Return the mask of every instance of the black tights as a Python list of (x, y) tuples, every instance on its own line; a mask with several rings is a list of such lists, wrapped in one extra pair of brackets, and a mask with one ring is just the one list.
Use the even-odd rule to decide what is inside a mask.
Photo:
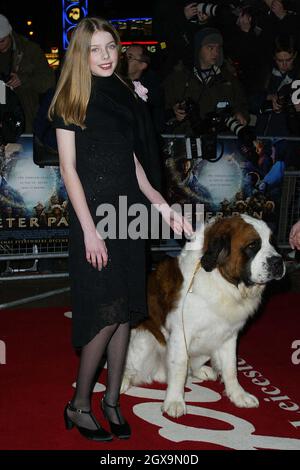
[[(89, 343), (82, 348), (80, 360), (79, 369), (76, 385), (76, 391), (72, 400), (72, 404), (76, 408), (88, 411), (91, 409), (91, 397), (95, 376), (102, 358), (107, 348), (107, 366), (108, 374), (105, 401), (109, 404), (114, 405), (118, 402), (121, 383), (125, 362), (130, 330), (129, 322), (121, 324), (117, 323), (103, 328)], [(68, 411), (68, 413), (74, 422), (80, 426), (86, 427), (92, 429), (96, 429), (96, 426), (89, 415)], [(120, 424), (116, 412), (113, 408), (106, 407), (108, 418), (113, 422)]]

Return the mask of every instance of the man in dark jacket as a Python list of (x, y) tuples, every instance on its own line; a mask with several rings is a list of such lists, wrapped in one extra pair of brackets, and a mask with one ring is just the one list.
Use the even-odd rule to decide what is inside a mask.
[(227, 105), (232, 109), (233, 116), (242, 124), (246, 124), (249, 118), (246, 99), (238, 81), (223, 62), (223, 40), (219, 31), (214, 28), (206, 28), (195, 35), (195, 65), (193, 69), (187, 69), (184, 65), (177, 66), (171, 74), (165, 79), (164, 84), (166, 104), (167, 109), (172, 112), (174, 125), (172, 131), (175, 133), (185, 133), (191, 131), (191, 121), (186, 105), (190, 100), (197, 105), (199, 112), (199, 120), (204, 120), (209, 113), (214, 113), (218, 109)]
[(157, 73), (151, 68), (151, 57), (148, 51), (143, 45), (134, 43), (129, 46), (126, 51), (125, 54), (127, 64), (126, 65), (127, 70), (124, 71), (128, 76), (132, 82), (136, 81), (140, 81), (143, 86), (148, 90), (147, 97), (148, 95), (147, 104), (150, 111), (154, 126), (158, 134), (161, 133), (163, 129), (165, 119), (164, 118), (164, 99), (163, 90)]
[(289, 3), (293, 4), (293, 2), (283, 1), (285, 0), (263, 0), (269, 9), (269, 14), (267, 15), (267, 19), (265, 27), (269, 29), (270, 38), (273, 42), (277, 35), (288, 34), (292, 36), (296, 42), (298, 49), (300, 46), (299, 23), (300, 20), (299, 15), (299, 1), (295, 2), (294, 1), (294, 5), (293, 10), (289, 10)]
[(292, 99), (292, 95), (293, 91), (292, 84), (300, 79), (300, 64), (297, 55), (294, 37), (290, 35), (278, 35), (274, 43), (273, 66), (265, 73), (265, 85), (260, 97), (261, 106), (257, 121), (256, 130), (258, 135), (279, 136), (299, 136), (300, 132), (300, 114), (299, 105), (293, 104)]
[(14, 32), (9, 22), (5, 16), (0, 15), (0, 76), (7, 84), (11, 88), (15, 91), (19, 98), (25, 114), (26, 125), (25, 132), (32, 133), (32, 123), (38, 108), (39, 100), (40, 95), (46, 92), (47, 90), (55, 85), (55, 77), (54, 73), (49, 66), (42, 50), (39, 45)]
[(196, 32), (213, 23), (213, 18), (198, 13), (197, 2), (190, 0), (160, 0), (154, 1), (153, 8), (153, 14), (152, 29), (154, 38), (159, 41), (158, 54), (160, 58), (158, 70), (163, 80), (169, 74), (176, 63), (181, 59), (186, 67), (191, 67), (193, 64), (193, 57), (194, 53), (193, 44), (193, 39)]

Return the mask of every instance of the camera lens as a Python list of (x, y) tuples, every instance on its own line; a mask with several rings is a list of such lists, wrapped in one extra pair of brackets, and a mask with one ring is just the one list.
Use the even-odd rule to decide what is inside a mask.
[(216, 16), (218, 5), (215, 5), (211, 3), (199, 3), (197, 7), (199, 13), (204, 14), (208, 16)]

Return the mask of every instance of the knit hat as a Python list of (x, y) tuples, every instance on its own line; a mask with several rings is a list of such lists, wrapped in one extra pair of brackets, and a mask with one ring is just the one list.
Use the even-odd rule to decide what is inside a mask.
[(210, 44), (219, 44), (221, 47), (223, 44), (223, 38), (219, 30), (215, 28), (208, 27), (198, 31), (195, 35), (195, 48), (198, 49), (205, 45)]
[(0, 39), (2, 39), (10, 34), (12, 30), (12, 28), (8, 20), (5, 16), (0, 14)]
[(198, 61), (199, 51), (201, 47), (210, 44), (217, 44), (221, 45), (220, 58), (217, 65), (221, 66), (223, 62), (223, 52), (222, 48), (223, 44), (223, 38), (219, 30), (211, 27), (207, 27), (199, 31), (195, 35), (194, 40), (195, 54), (196, 52), (195, 59), (197, 64)]

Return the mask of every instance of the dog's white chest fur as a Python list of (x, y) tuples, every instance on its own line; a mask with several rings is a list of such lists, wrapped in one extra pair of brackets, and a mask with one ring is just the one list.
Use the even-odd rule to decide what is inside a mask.
[[(194, 277), (190, 288), (191, 292), (182, 292), (182, 297), (180, 302), (175, 310), (169, 314), (166, 323), (166, 327), (168, 331), (172, 331), (177, 325), (181, 323), (185, 340), (189, 345), (189, 354), (192, 355), (204, 354), (209, 356), (222, 344), (235, 334), (242, 328), (248, 317), (254, 313), (260, 302), (264, 286), (255, 286), (247, 289), (243, 284), (237, 287), (233, 286), (228, 286), (228, 281), (227, 283), (217, 270), (211, 273), (207, 273), (201, 268)], [(191, 252), (187, 256), (195, 257)], [(182, 290), (186, 289), (186, 283)], [(185, 258), (185, 262), (189, 261)]]

